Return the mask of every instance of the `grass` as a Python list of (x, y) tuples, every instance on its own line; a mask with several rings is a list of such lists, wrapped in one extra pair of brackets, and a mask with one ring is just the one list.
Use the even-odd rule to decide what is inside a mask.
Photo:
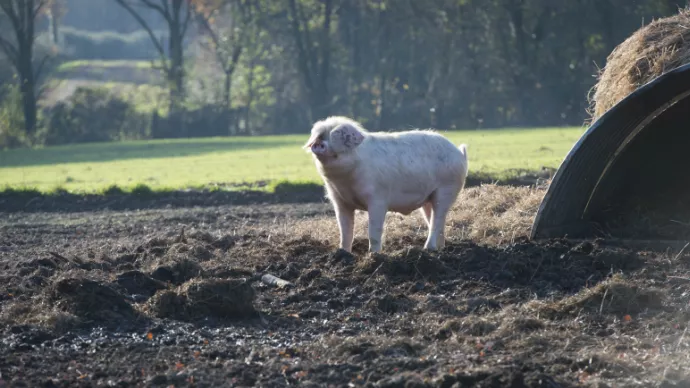
[[(306, 133), (301, 135), (219, 138), (203, 138), (71, 145), (28, 150), (20, 149), (0, 152), (0, 186), (13, 188), (34, 189), (46, 192), (59, 188), (72, 192), (98, 193), (112, 187), (131, 188), (142, 183), (154, 190), (160, 190), (219, 185), (244, 186), (261, 181), (319, 182), (319, 177), (309, 155), (301, 147), (306, 138)], [(463, 142), (469, 144), (470, 171), (506, 179), (513, 169), (537, 170), (543, 166), (557, 167), (572, 146), (583, 132), (583, 128), (545, 128), (541, 129), (510, 129), (475, 131), (451, 131), (443, 133), (456, 144)], [(266, 185), (269, 190), (276, 186)]]
[(124, 68), (147, 69), (151, 69), (151, 61), (141, 60), (76, 60), (72, 61), (68, 61), (60, 64), (56, 70), (58, 73), (71, 71), (82, 68)]

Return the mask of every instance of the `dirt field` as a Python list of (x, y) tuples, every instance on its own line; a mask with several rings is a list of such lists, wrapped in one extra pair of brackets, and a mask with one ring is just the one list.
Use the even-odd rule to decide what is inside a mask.
[[(175, 199), (75, 199), (52, 200), (14, 197), (0, 199), (0, 331), (0, 386), (200, 386), (310, 386), (453, 387), (690, 386), (690, 335), (686, 334), (690, 313), (690, 252), (645, 253), (605, 247), (599, 242), (576, 244), (558, 240), (536, 245), (525, 238), (544, 190), (524, 187), (479, 186), (465, 190), (448, 223), (449, 242), (444, 252), (429, 254), (420, 250), (426, 231), (419, 216), (389, 215), (384, 255), (366, 255), (366, 214), (358, 214), (355, 256), (336, 251), (337, 228), (329, 206), (308, 196), (207, 197), (191, 194)], [(263, 283), (260, 277), (269, 273), (290, 282), (285, 288)]]

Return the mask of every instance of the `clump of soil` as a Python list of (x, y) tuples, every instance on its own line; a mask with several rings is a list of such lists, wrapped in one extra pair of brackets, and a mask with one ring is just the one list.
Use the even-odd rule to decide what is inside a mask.
[(119, 287), (129, 294), (135, 294), (142, 295), (149, 297), (155, 294), (159, 290), (167, 288), (164, 283), (149, 276), (137, 270), (131, 270), (133, 271), (128, 271), (117, 276), (116, 283), (118, 287)]
[(135, 312), (131, 305), (125, 300), (124, 296), (110, 287), (91, 280), (80, 278), (68, 278), (57, 281), (51, 288), (49, 292), (49, 298), (51, 302), (55, 303), (57, 308), (61, 310), (72, 314), (80, 318), (101, 322), (118, 322), (124, 319), (130, 319), (135, 316)]
[(283, 245), (286, 252), (284, 253), (289, 257), (294, 257), (304, 255), (324, 254), (331, 253), (332, 247), (319, 240), (317, 240), (308, 235), (304, 235), (297, 239), (286, 241)]
[(205, 261), (210, 259), (214, 256), (210, 249), (204, 246), (199, 244), (195, 244), (175, 243), (167, 250), (167, 255), (174, 257), (184, 256), (188, 256), (195, 259), (199, 261)]
[(368, 303), (368, 307), (376, 311), (384, 312), (390, 314), (407, 311), (414, 307), (415, 302), (403, 294), (393, 295), (387, 294), (382, 297), (376, 297), (371, 299)]
[(382, 275), (394, 281), (403, 281), (419, 279), (425, 279), (429, 281), (433, 281), (452, 276), (455, 272), (447, 266), (438, 257), (434, 256), (429, 252), (418, 247), (393, 252), (391, 255), (381, 254), (370, 254), (363, 258), (359, 259), (356, 265), (356, 269), (359, 273), (372, 276), (377, 275)]
[(247, 281), (239, 279), (220, 280), (216, 279), (206, 280), (195, 279), (185, 283), (174, 290), (159, 292), (149, 300), (146, 309), (154, 315), (160, 318), (173, 318), (185, 320), (191, 320), (209, 317), (229, 319), (237, 319), (253, 317), (256, 313), (253, 303), (255, 297), (255, 293), (252, 287)]
[(167, 283), (169, 282), (173, 284), (178, 285), (200, 276), (204, 272), (201, 266), (198, 262), (185, 258), (181, 259), (175, 259), (165, 264), (158, 267), (151, 273), (151, 277), (161, 282)]

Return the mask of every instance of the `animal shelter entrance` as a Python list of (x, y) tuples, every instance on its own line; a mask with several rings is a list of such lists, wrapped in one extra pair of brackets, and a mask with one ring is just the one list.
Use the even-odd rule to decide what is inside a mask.
[(690, 179), (686, 176), (690, 161), (690, 119), (690, 65), (685, 65), (656, 78), (629, 95), (596, 120), (570, 151), (558, 171), (540, 207), (532, 229), (532, 238), (572, 237), (579, 238), (608, 237), (641, 240), (690, 240)]

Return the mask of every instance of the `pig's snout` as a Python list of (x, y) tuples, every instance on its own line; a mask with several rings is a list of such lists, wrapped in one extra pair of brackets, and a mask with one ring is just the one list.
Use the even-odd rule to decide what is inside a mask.
[(327, 150), (327, 145), (322, 142), (316, 142), (311, 145), (311, 150), (314, 154), (321, 155), (325, 154)]

